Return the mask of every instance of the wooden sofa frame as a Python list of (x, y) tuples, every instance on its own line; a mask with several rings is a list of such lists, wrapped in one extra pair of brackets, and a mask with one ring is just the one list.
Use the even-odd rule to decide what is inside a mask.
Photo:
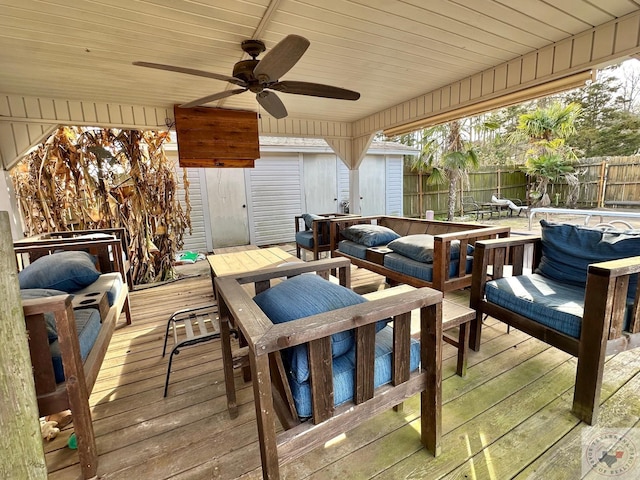
[[(124, 281), (121, 292), (102, 320), (101, 327), (95, 342), (87, 358), (82, 362), (72, 306), (72, 295), (63, 295), (22, 301), (27, 330), (39, 412), (41, 416), (51, 415), (68, 409), (72, 412), (74, 429), (76, 436), (83, 479), (96, 478), (98, 458), (89, 404), (89, 397), (94, 385), (118, 320), (124, 309), (127, 323), (131, 324), (131, 314), (129, 309), (128, 286)], [(48, 240), (35, 241), (31, 240), (14, 242), (14, 247), (18, 268), (22, 269), (27, 259), (31, 262), (43, 255), (62, 250), (88, 250), (97, 256), (101, 273), (120, 272), (121, 242), (117, 239), (84, 240), (72, 242), (54, 243)], [(46, 312), (52, 312), (55, 316), (57, 332), (65, 375), (65, 381), (57, 385), (50, 354), (48, 337), (44, 317)]]
[[(59, 231), (44, 233), (23, 239), (18, 241), (21, 246), (54, 244), (65, 243), (75, 243), (73, 242), (88, 240), (86, 237), (97, 234), (103, 234), (110, 235), (119, 240), (121, 244), (120, 248), (121, 254), (121, 259), (111, 259), (118, 269), (131, 291), (133, 286), (130, 263), (126, 228), (118, 227), (90, 230)], [(90, 240), (96, 240), (101, 238), (95, 238)]]
[[(591, 426), (597, 419), (605, 356), (620, 352), (640, 346), (640, 312), (639, 307), (640, 289), (635, 294), (630, 331), (623, 331), (625, 307), (630, 275), (640, 273), (640, 257), (633, 257), (617, 260), (591, 264), (588, 269), (588, 277), (585, 292), (584, 312), (580, 338), (576, 339), (488, 301), (484, 297), (486, 282), (492, 278), (501, 278), (508, 264), (512, 275), (522, 275), (524, 267), (531, 267), (533, 272), (539, 263), (542, 255), (540, 235), (483, 241), (477, 243), (474, 254), (473, 281), (470, 298), (470, 307), (476, 310), (476, 318), (471, 327), (470, 347), (477, 351), (480, 347), (482, 323), (483, 316), (488, 315), (578, 358), (572, 413)], [(525, 265), (525, 250), (533, 248), (532, 265)], [(490, 266), (491, 276), (487, 275)]]
[(347, 216), (354, 217), (354, 215), (342, 213), (329, 213), (327, 214), (317, 214), (327, 220), (320, 219), (314, 220), (311, 228), (308, 228), (305, 223), (302, 215), (298, 215), (294, 217), (295, 225), (295, 233), (311, 230), (313, 238), (313, 248), (309, 248), (296, 242), (296, 256), (301, 259), (301, 249), (313, 252), (313, 260), (318, 260), (320, 252), (327, 252), (331, 250), (331, 244), (329, 241), (322, 243), (319, 239), (329, 239), (330, 231), (329, 223), (327, 221), (328, 219)]
[[(493, 227), (474, 223), (461, 223), (388, 216), (369, 216), (331, 220), (331, 251), (332, 257), (344, 257), (349, 259), (353, 264), (384, 276), (393, 283), (402, 283), (417, 287), (430, 287), (443, 292), (461, 289), (471, 285), (472, 273), (466, 273), (466, 265), (465, 261), (460, 261), (457, 275), (449, 277), (451, 241), (456, 240), (460, 241), (460, 251), (465, 252), (468, 245), (474, 245), (477, 241), (500, 237), (508, 237), (510, 233), (510, 227), (498, 226)], [(349, 226), (363, 223), (373, 223), (390, 228), (402, 236), (417, 234), (429, 234), (434, 236), (433, 269), (433, 281), (427, 281), (392, 270), (379, 263), (355, 257), (339, 251), (338, 244), (342, 238), (340, 232)]]
[[(434, 456), (440, 453), (441, 423), (442, 293), (429, 288), (425, 288), (281, 324), (272, 324), (242, 285), (251, 284), (257, 293), (269, 289), (272, 280), (314, 271), (328, 280), (330, 270), (337, 270), (341, 285), (350, 287), (350, 265), (347, 259), (327, 259), (233, 276), (216, 277), (215, 281), (219, 304), (225, 374), (230, 414), (237, 415), (231, 354), (230, 350), (226, 351), (230, 321), (246, 340), (253, 387), (260, 448), (264, 478), (279, 479), (279, 464), (288, 462), (383, 411), (396, 406), (417, 393), (421, 393), (421, 441)], [(356, 348), (355, 400), (337, 408), (333, 404), (332, 362), (325, 360), (331, 357), (331, 334), (354, 329)], [(298, 418), (280, 356), (281, 350), (304, 343), (308, 344), (313, 412), (313, 418), (302, 423)], [(375, 349), (375, 321), (393, 317), (394, 341), (392, 383), (374, 390), (372, 369)], [(421, 309), (421, 367), (416, 371), (409, 373), (410, 318), (413, 309)], [(285, 430), (279, 433), (276, 428), (276, 415)]]

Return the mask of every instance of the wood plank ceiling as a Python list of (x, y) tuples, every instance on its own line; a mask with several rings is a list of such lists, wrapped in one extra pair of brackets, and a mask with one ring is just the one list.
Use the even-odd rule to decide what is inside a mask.
[[(312, 45), (301, 60), (284, 78), (329, 84), (360, 91), (361, 100), (353, 102), (280, 94), (292, 117), (352, 122), (419, 95), (638, 10), (640, 3), (630, 0), (562, 0), (396, 0), (188, 0), (1, 0), (0, 32), (0, 90), (2, 94), (170, 107), (227, 88), (226, 82), (131, 66), (131, 62), (138, 60), (176, 65), (231, 75), (233, 64), (244, 57), (239, 45), (243, 39), (258, 37), (270, 47), (293, 32), (307, 37)], [(248, 92), (217, 102), (227, 108), (258, 109), (253, 95)]]

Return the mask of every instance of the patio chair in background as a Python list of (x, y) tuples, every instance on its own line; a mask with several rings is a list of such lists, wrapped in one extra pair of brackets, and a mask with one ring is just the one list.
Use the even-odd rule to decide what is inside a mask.
[(523, 210), (526, 214), (528, 207), (522, 205), (522, 202), (518, 199), (514, 199), (500, 198), (493, 194), (491, 200), (492, 203), (503, 204), (507, 205), (513, 214), (513, 212), (517, 212), (518, 217)]
[(296, 256), (301, 259), (301, 249), (307, 250), (313, 252), (313, 260), (318, 260), (321, 252), (330, 251), (330, 228), (329, 219), (336, 217), (350, 216), (350, 214), (337, 213), (319, 214), (314, 214), (306, 213), (301, 215), (295, 216), (295, 226)]
[(463, 196), (461, 204), (463, 214), (475, 215), (475, 219), (476, 221), (484, 217), (485, 214), (491, 216), (491, 210), (486, 209), (482, 208), (480, 204), (471, 196)]

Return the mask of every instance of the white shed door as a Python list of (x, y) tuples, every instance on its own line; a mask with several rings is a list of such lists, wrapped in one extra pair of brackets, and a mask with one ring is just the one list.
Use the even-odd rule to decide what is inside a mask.
[(365, 216), (370, 215), (380, 215), (386, 213), (386, 178), (386, 170), (384, 156), (377, 156), (367, 155), (360, 164), (359, 171), (359, 178), (361, 215)]
[(290, 242), (295, 240), (294, 217), (301, 213), (302, 183), (302, 163), (298, 154), (280, 154), (271, 155), (265, 154), (256, 161), (254, 169), (246, 169), (247, 190), (250, 191), (249, 211), (251, 243), (258, 245), (266, 245)]
[(245, 178), (244, 169), (234, 168), (206, 168), (206, 175), (212, 240), (214, 248), (243, 245), (249, 244), (249, 223), (247, 209), (247, 201), (245, 187)]
[(337, 171), (336, 164), (337, 158), (335, 154), (305, 154), (303, 164), (304, 190), (304, 197), (302, 207), (303, 213), (334, 213), (339, 212), (337, 189)]

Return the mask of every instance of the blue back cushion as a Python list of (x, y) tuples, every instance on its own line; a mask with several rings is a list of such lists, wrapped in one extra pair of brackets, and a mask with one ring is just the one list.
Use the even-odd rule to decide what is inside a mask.
[[(282, 323), (366, 302), (366, 299), (349, 289), (323, 279), (316, 275), (304, 274), (286, 280), (255, 296), (254, 301), (274, 324)], [(284, 359), (296, 379), (301, 382), (306, 381), (309, 376), (307, 349), (306, 345), (300, 345), (283, 352)], [(335, 358), (344, 354), (354, 345), (353, 331), (346, 331), (332, 335), (332, 357)], [(376, 330), (383, 329), (387, 322), (382, 321), (377, 324)]]
[[(542, 257), (538, 268), (535, 272), (554, 280), (572, 285), (584, 287), (586, 285), (588, 265), (594, 263), (640, 255), (640, 232), (605, 231), (576, 225), (554, 223), (541, 220), (542, 232)], [(630, 281), (629, 293), (634, 292), (637, 279), (635, 275)]]
[[(388, 244), (388, 248), (396, 252), (413, 260), (424, 263), (433, 263), (434, 237), (429, 234), (416, 234), (414, 235), (408, 235), (397, 239)], [(460, 255), (460, 242), (457, 240), (452, 240), (450, 248), (450, 260), (458, 260)], [(471, 245), (467, 245), (467, 255), (473, 255), (474, 247)]]
[(96, 281), (100, 275), (95, 266), (94, 257), (87, 252), (79, 251), (65, 251), (41, 257), (22, 270), (18, 276), (21, 289), (31, 289), (35, 288), (60, 290), (68, 293), (72, 293), (85, 287)]
[(305, 213), (301, 215), (305, 224), (306, 228), (311, 229), (314, 220), (317, 220), (325, 218), (325, 217), (319, 215), (307, 213)]
[(343, 237), (356, 243), (370, 247), (386, 245), (390, 242), (400, 237), (396, 232), (384, 226), (368, 224), (359, 224), (357, 225), (353, 225), (345, 229), (341, 232)]

